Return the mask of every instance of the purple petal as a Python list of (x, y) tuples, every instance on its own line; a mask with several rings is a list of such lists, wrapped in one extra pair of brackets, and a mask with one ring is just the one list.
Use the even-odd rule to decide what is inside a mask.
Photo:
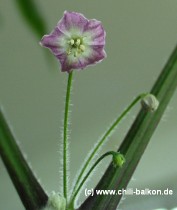
[(87, 57), (86, 55), (85, 57), (81, 56), (79, 58), (69, 57), (65, 54), (58, 55), (56, 56), (59, 60), (61, 64), (61, 68), (62, 72), (69, 72), (74, 69), (84, 69), (86, 66), (94, 64), (99, 62), (103, 60), (106, 56), (106, 54), (102, 46), (94, 46), (93, 45), (92, 50), (91, 54)]
[(50, 49), (54, 54), (55, 55), (57, 55), (63, 53), (63, 47), (60, 43), (62, 38), (66, 36), (67, 35), (65, 35), (56, 27), (52, 33), (48, 35), (45, 35), (43, 36), (41, 41), (40, 42), (41, 45), (45, 47)]
[(61, 66), (61, 71), (64, 72), (69, 72), (74, 69), (77, 69), (78, 67), (78, 59), (73, 57), (72, 56), (72, 60), (71, 61), (71, 57), (70, 57), (65, 53), (61, 54), (56, 56), (60, 62)]
[(83, 56), (79, 58), (78, 68), (81, 68), (82, 69), (89, 65), (95, 64), (102, 61), (106, 56), (106, 54), (104, 50), (103, 46), (92, 46), (92, 50), (90, 55), (88, 56), (83, 57), (85, 56)]
[(64, 33), (68, 34), (68, 32), (72, 29), (78, 29), (82, 34), (82, 30), (83, 31), (85, 26), (88, 22), (88, 21), (82, 14), (74, 12), (69, 12), (65, 11), (64, 13), (64, 17), (59, 21), (57, 25), (60, 30)]
[(105, 43), (105, 38), (106, 34), (105, 30), (104, 30), (102, 25), (101, 22), (94, 19), (90, 20), (89, 21), (85, 27), (84, 29), (84, 33), (88, 36), (90, 35), (90, 40), (88, 44), (91, 45), (103, 45), (104, 47)]

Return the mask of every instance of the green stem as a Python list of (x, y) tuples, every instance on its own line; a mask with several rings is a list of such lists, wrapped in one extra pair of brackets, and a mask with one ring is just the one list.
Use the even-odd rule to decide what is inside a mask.
[(70, 202), (71, 206), (73, 206), (75, 199), (78, 193), (85, 182), (91, 173), (100, 162), (106, 157), (110, 155), (112, 155), (112, 156), (116, 153), (118, 152), (110, 151), (108, 152), (107, 152), (100, 157), (93, 165), (90, 169), (85, 176), (76, 190), (73, 195)]
[(133, 101), (113, 123), (110, 127), (105, 133), (103, 136), (98, 142), (88, 158), (85, 163), (79, 174), (79, 175), (73, 189), (73, 193), (75, 191), (80, 181), (90, 162), (91, 161), (98, 150), (102, 145), (106, 139), (110, 136), (111, 133), (114, 129), (125, 116), (139, 100), (140, 100), (146, 95), (148, 95), (144, 93), (139, 95), (133, 100)]
[(47, 195), (37, 180), (28, 164), (27, 163), (15, 139), (13, 134), (6, 121), (0, 109), (0, 154), (13, 183), (25, 208), (25, 209), (30, 210), (42, 209), (46, 204), (48, 199)]
[(67, 161), (68, 153), (67, 155), (68, 138), (68, 121), (69, 109), (70, 97), (71, 93), (72, 79), (73, 75), (73, 71), (71, 71), (68, 75), (68, 79), (66, 95), (65, 106), (64, 118), (64, 122), (63, 139), (63, 192), (64, 196), (66, 199), (66, 204), (67, 202), (67, 192), (68, 190), (67, 183), (68, 185), (67, 181), (68, 177), (67, 172)]

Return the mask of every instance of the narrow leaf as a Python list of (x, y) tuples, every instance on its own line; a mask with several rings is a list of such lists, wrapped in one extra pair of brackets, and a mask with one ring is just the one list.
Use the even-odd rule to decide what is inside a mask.
[(34, 0), (17, 0), (15, 1), (23, 16), (26, 20), (27, 22), (35, 32), (38, 36), (40, 38), (45, 34), (47, 30), (46, 29), (46, 25), (41, 13)]
[(5, 119), (1, 110), (0, 111), (0, 154), (13, 183), (24, 205), (27, 210), (32, 210), (41, 209), (47, 203), (48, 197), (44, 190), (42, 188), (37, 180), (34, 175), (31, 169), (27, 163), (20, 149), (15, 140), (14, 136), (7, 123)]

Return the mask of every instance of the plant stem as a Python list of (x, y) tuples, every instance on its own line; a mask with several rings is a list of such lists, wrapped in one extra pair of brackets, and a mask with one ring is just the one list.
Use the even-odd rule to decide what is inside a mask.
[[(27, 163), (18, 145), (15, 140), (14, 136), (5, 119), (1, 110), (0, 111), (0, 154), (12, 181), (16, 189), (23, 204), (27, 210), (32, 210), (41, 209), (46, 205), (48, 198), (47, 194), (45, 192), (37, 180), (28, 164)], [(8, 201), (11, 198), (7, 198), (7, 203)]]
[(63, 192), (65, 199), (66, 197), (66, 202), (67, 204), (67, 200), (68, 194), (67, 196), (68, 188), (67, 184), (68, 179), (67, 168), (67, 161), (68, 153), (67, 155), (68, 149), (68, 124), (69, 108), (70, 100), (71, 90), (73, 74), (73, 71), (71, 71), (68, 75), (68, 79), (66, 95), (65, 106), (64, 118), (64, 122), (63, 139)]
[(106, 157), (110, 155), (114, 156), (113, 155), (117, 152), (112, 151), (108, 151), (110, 152), (107, 152), (100, 157), (93, 165), (90, 169), (85, 176), (76, 190), (73, 195), (70, 202), (71, 204), (72, 206), (73, 204), (75, 199), (78, 193), (85, 182), (91, 173), (100, 162)]
[(109, 137), (111, 133), (114, 129), (125, 116), (139, 100), (141, 100), (146, 94), (144, 93), (139, 95), (133, 100), (133, 101), (123, 112), (112, 124), (109, 128), (105, 133), (103, 136), (98, 142), (95, 147), (92, 151), (90, 155), (86, 161), (78, 176), (78, 177), (73, 189), (73, 193), (75, 191), (80, 181), (90, 162), (93, 158), (96, 153), (108, 137)]

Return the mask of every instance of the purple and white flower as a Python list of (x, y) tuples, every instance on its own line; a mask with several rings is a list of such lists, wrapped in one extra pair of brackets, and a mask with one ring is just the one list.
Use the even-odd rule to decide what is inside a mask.
[(87, 66), (101, 61), (107, 56), (104, 50), (105, 42), (105, 38), (106, 34), (102, 26), (101, 22), (94, 19), (89, 20), (85, 18), (82, 14), (74, 12), (69, 12), (65, 11), (62, 19), (58, 23), (54, 30), (48, 35), (44, 35), (40, 43), (41, 45), (50, 49), (53, 54), (57, 57), (61, 64), (61, 71), (65, 72), (69, 72), (75, 69), (83, 69)]

